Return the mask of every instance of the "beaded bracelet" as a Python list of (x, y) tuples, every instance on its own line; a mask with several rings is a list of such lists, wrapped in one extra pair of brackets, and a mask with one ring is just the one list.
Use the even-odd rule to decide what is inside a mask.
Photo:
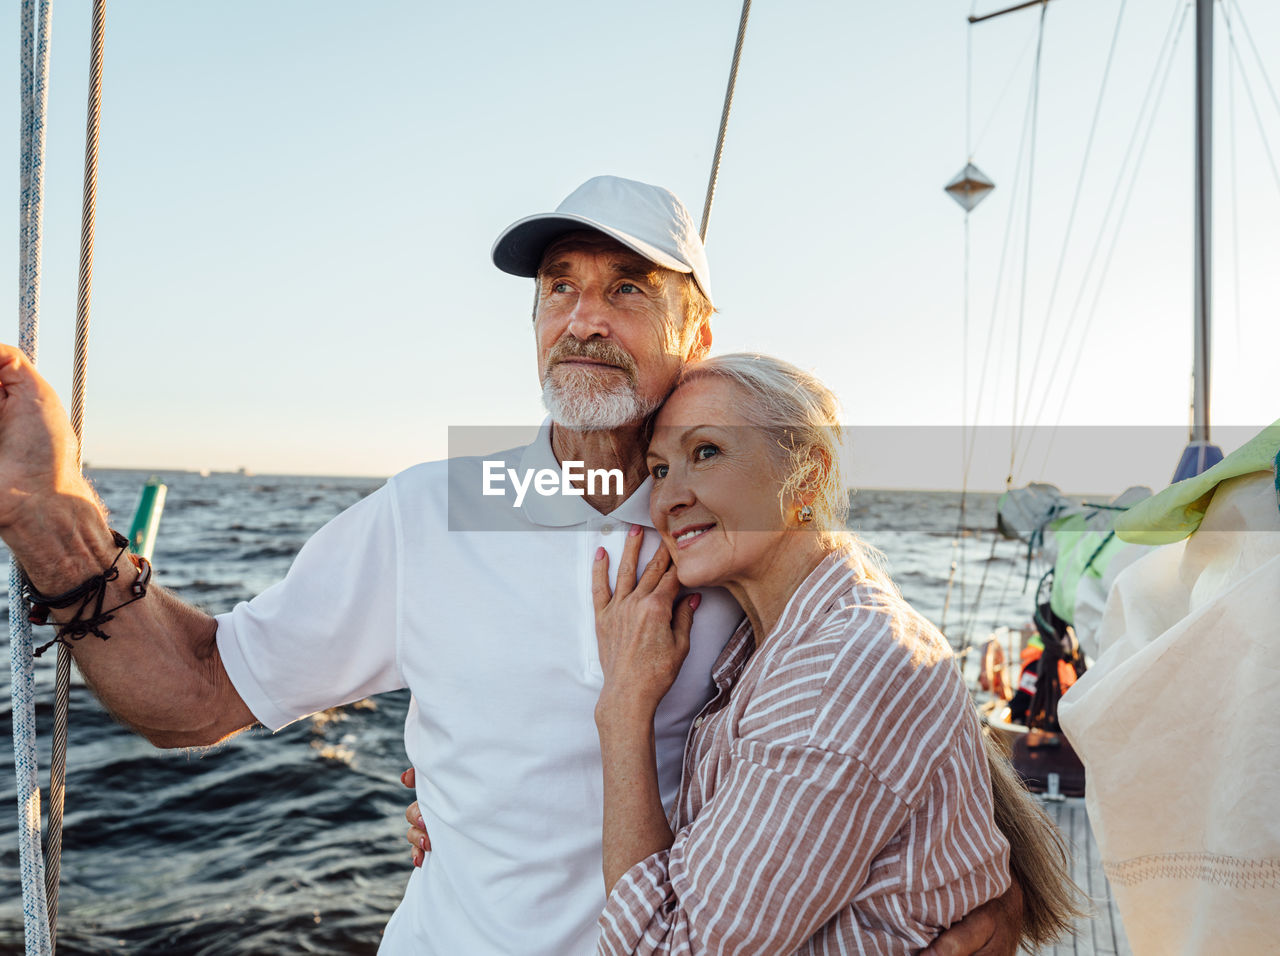
[(28, 618), (33, 625), (47, 625), (50, 610), (75, 607), (75, 613), (70, 620), (60, 625), (56, 637), (33, 652), (37, 658), (56, 643), (70, 647), (71, 643), (92, 634), (105, 641), (110, 637), (101, 627), (112, 620), (116, 611), (140, 599), (146, 595), (152, 572), (150, 563), (144, 558), (130, 555), (139, 573), (130, 587), (131, 598), (109, 609), (103, 608), (109, 583), (119, 577), (118, 561), (128, 547), (128, 539), (112, 529), (113, 540), (119, 550), (109, 566), (105, 570), (62, 594), (47, 596), (36, 590), (23, 569), (21, 573), (21, 582), (24, 598), (28, 604)]

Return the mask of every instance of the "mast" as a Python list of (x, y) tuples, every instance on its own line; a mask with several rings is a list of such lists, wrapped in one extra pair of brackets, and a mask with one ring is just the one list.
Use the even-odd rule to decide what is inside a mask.
[(1196, 0), (1196, 67), (1194, 245), (1194, 367), (1191, 442), (1206, 442), (1210, 440), (1209, 410), (1210, 398), (1210, 340), (1212, 285), (1211, 267), (1213, 52), (1213, 0)]
[[(1192, 421), (1188, 443), (1174, 473), (1173, 482), (1200, 474), (1224, 458), (1222, 452), (1210, 439), (1210, 367), (1211, 321), (1212, 113), (1213, 79), (1213, 26), (1214, 0), (1196, 0), (1195, 153), (1193, 258), (1194, 262), (1193, 310), (1194, 342)], [(1046, 5), (1050, 0), (1024, 0), (989, 14), (968, 17), (972, 24), (1031, 7)]]
[(1222, 451), (1210, 441), (1211, 253), (1212, 173), (1213, 0), (1196, 0), (1195, 156), (1194, 209), (1194, 311), (1194, 346), (1192, 420), (1189, 440), (1173, 476), (1174, 483), (1199, 474), (1223, 459)]

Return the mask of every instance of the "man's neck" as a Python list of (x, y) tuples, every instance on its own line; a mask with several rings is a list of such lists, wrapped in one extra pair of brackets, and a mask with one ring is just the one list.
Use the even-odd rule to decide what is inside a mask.
[[(594, 469), (618, 469), (623, 475), (622, 494), (586, 494), (584, 500), (601, 513), (608, 514), (624, 503), (646, 478), (645, 458), (646, 444), (642, 425), (638, 423), (611, 430), (577, 431), (553, 422), (551, 438), (553, 452), (559, 462), (581, 461), (587, 471)], [(611, 483), (601, 483), (608, 487), (612, 487)]]

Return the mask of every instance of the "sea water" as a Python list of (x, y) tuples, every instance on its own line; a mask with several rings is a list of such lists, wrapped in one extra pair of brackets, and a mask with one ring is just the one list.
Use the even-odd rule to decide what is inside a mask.
[[(59, 954), (137, 953), (144, 954), (372, 953), (402, 892), (410, 865), (403, 814), (409, 795), (397, 778), (407, 765), (402, 739), (408, 692), (393, 693), (297, 722), (276, 735), (252, 730), (209, 752), (161, 752), (113, 722), (73, 676), (58, 937)], [(154, 556), (156, 581), (213, 614), (225, 611), (283, 578), (294, 555), (312, 531), (383, 483), (380, 479), (256, 476), (229, 474), (159, 473), (170, 488)], [(1027, 588), (1026, 548), (1010, 541), (993, 544), (994, 494), (968, 495), (962, 530), (958, 493), (864, 490), (854, 496), (849, 525), (884, 552), (903, 595), (960, 645), (967, 633), (977, 642), (996, 624), (1022, 624), (1030, 615), (1034, 577)], [(23, 952), (8, 666), (2, 667), (0, 686), (0, 953)], [(94, 482), (121, 531), (127, 527), (148, 472), (96, 471)], [(52, 717), (53, 651), (37, 661), (41, 775), (46, 784)], [(8, 658), (7, 622), (0, 640)]]

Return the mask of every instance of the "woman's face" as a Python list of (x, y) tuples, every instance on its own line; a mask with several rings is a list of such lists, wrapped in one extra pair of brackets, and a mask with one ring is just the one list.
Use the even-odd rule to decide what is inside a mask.
[(673, 556), (680, 582), (687, 587), (722, 585), (763, 576), (777, 555), (789, 528), (779, 503), (784, 478), (780, 450), (757, 428), (738, 413), (746, 398), (738, 385), (710, 376), (682, 384), (660, 409), (647, 455), (647, 466), (654, 480), (650, 516)]

